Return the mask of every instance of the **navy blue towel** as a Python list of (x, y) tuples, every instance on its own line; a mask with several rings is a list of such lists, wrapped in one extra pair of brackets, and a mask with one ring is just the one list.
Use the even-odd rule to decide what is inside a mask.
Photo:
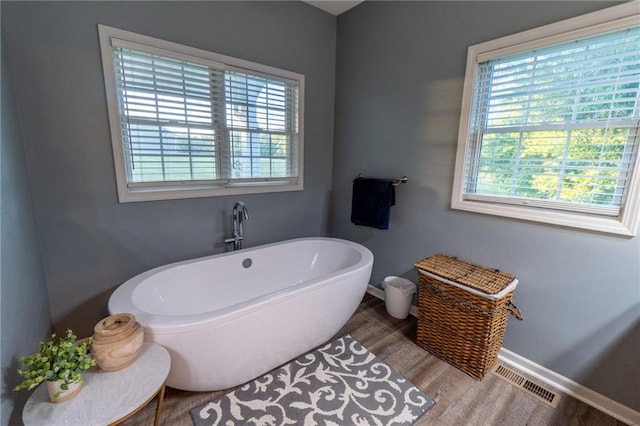
[(387, 180), (368, 178), (356, 178), (353, 183), (351, 222), (355, 224), (386, 230), (389, 226), (390, 207), (395, 205), (395, 188), (392, 180)]

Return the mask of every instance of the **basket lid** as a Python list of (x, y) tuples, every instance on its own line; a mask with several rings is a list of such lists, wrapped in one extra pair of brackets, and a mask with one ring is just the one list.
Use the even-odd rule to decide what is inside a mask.
[(415, 263), (414, 266), (419, 269), (430, 273), (437, 276), (476, 290), (489, 295), (495, 295), (514, 283), (515, 277), (513, 274), (475, 264), (444, 253), (440, 253)]

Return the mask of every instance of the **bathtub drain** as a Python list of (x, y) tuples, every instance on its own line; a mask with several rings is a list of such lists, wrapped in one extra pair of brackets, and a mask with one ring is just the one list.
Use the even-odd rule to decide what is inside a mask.
[(251, 267), (252, 263), (252, 260), (249, 258), (247, 258), (242, 261), (242, 265), (244, 268), (248, 268)]

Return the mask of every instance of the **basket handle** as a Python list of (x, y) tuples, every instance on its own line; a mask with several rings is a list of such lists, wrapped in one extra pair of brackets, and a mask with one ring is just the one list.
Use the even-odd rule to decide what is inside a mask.
[(505, 308), (518, 320), (523, 320), (523, 317), (521, 312), (519, 308), (514, 304), (510, 301), (505, 305)]

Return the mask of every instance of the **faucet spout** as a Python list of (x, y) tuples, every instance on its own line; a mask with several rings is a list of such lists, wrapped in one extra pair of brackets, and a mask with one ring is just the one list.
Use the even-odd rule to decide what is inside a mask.
[(237, 221), (241, 222), (244, 220), (248, 220), (249, 219), (248, 210), (245, 204), (241, 201), (238, 201), (234, 204), (233, 211), (234, 220), (239, 220)]
[(229, 244), (233, 244), (233, 251), (238, 250), (242, 248), (242, 241), (244, 238), (244, 233), (243, 222), (249, 219), (248, 210), (245, 204), (241, 201), (237, 201), (233, 206), (232, 215), (232, 228), (233, 236), (225, 240), (225, 243)]

